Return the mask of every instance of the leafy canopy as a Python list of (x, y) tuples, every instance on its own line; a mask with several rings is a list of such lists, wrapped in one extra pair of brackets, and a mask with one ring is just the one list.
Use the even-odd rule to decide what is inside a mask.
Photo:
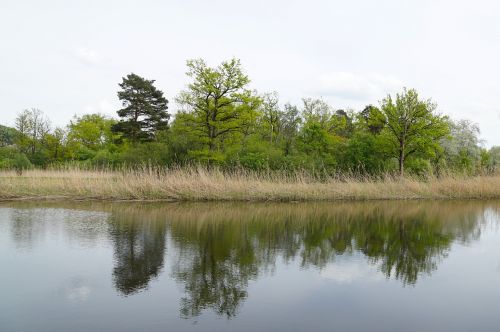
[(244, 134), (246, 129), (254, 123), (257, 116), (257, 110), (261, 102), (260, 98), (246, 87), (250, 82), (248, 76), (244, 74), (239, 60), (233, 58), (214, 68), (208, 66), (201, 58), (187, 61), (188, 70), (187, 75), (192, 78), (192, 82), (188, 85), (187, 89), (181, 92), (176, 101), (183, 107), (176, 118), (187, 134), (195, 137), (198, 144), (203, 149), (209, 149), (204, 153), (209, 157), (219, 151), (224, 151), (226, 141)]
[(405, 162), (408, 157), (418, 154), (428, 157), (430, 155), (434, 154), (435, 150), (440, 149), (439, 140), (444, 137), (449, 133), (449, 128), (447, 118), (441, 115), (435, 114), (436, 106), (430, 99), (426, 100), (421, 100), (414, 89), (404, 89), (401, 94), (397, 94), (394, 100), (390, 95), (383, 100), (381, 109), (387, 120), (385, 136), (391, 147), (390, 151), (394, 157), (398, 158), (400, 175), (403, 175)]

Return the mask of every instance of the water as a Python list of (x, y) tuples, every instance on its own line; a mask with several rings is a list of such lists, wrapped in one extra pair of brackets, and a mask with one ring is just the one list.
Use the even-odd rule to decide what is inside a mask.
[(359, 203), (239, 204), (195, 203), (191, 204), (155, 203), (18, 203), (0, 203), (0, 331), (331, 331), (494, 331), (500, 329), (500, 202), (381, 202)]

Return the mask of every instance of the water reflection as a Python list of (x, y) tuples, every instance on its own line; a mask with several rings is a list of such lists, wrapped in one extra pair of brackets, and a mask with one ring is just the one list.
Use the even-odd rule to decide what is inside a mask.
[[(151, 281), (161, 274), (164, 266), (168, 240), (168, 250), (172, 250), (168, 273), (183, 289), (180, 312), (183, 317), (194, 317), (207, 310), (229, 318), (236, 316), (248, 295), (248, 283), (265, 273), (271, 273), (278, 262), (298, 262), (303, 269), (314, 268), (322, 270), (336, 266), (338, 258), (361, 255), (385, 277), (399, 280), (405, 286), (414, 286), (423, 274), (431, 274), (447, 256), (454, 242), (466, 243), (480, 238), (485, 212), (499, 216), (499, 204), (484, 202), (373, 202), (368, 203), (254, 204), (195, 204), (65, 203), (54, 203), (60, 208), (100, 211), (108, 226), (100, 229), (111, 241), (114, 253), (113, 282), (116, 289), (121, 295), (131, 295), (147, 288)], [(33, 241), (44, 228), (40, 226), (39, 215), (19, 208), (37, 208), (33, 203), (18, 203), (13, 210), (12, 238), (22, 243)], [(95, 231), (82, 232), (78, 227), (66, 227), (65, 231), (82, 236), (92, 234), (91, 238), (96, 238)], [(50, 207), (50, 203), (44, 203), (39, 206)], [(80, 224), (89, 227), (88, 223)]]
[(241, 303), (247, 296), (247, 289), (249, 279), (257, 277), (259, 269), (269, 262), (262, 259), (258, 239), (247, 229), (248, 225), (242, 224), (237, 220), (232, 220), (233, 224), (214, 222), (191, 223), (187, 221), (179, 220), (171, 215), (171, 229), (173, 240), (176, 244), (179, 254), (177, 262), (173, 266), (172, 276), (183, 285), (186, 294), (181, 303), (181, 314), (186, 317), (199, 315), (203, 309), (210, 308), (218, 314), (227, 316), (229, 318), (235, 315)]
[[(256, 275), (257, 271), (273, 265), (279, 255), (287, 261), (299, 259), (302, 267), (312, 266), (322, 268), (335, 261), (336, 256), (361, 252), (374, 264), (378, 264), (385, 275), (400, 280), (405, 284), (415, 284), (421, 274), (430, 272), (436, 268), (439, 260), (445, 257), (453, 240), (465, 242), (478, 237), (483, 210), (451, 203), (443, 207), (443, 203), (413, 205), (406, 203), (367, 203), (363, 204), (342, 204), (338, 206), (318, 205), (278, 205), (239, 207), (225, 205), (213, 206), (206, 205), (184, 211), (186, 205), (164, 213), (169, 216), (171, 232), (178, 247), (184, 251), (184, 256), (189, 257), (203, 266), (229, 265), (242, 272), (235, 272), (231, 270), (231, 274), (245, 276), (244, 281)], [(210, 273), (209, 268), (191, 269), (200, 273)]]
[(115, 265), (113, 271), (113, 278), (116, 289), (124, 295), (129, 295), (146, 288), (151, 279), (157, 277), (163, 267), (166, 238), (166, 225), (158, 220), (144, 219), (134, 213), (133, 209), (128, 213), (113, 213), (109, 219), (110, 225), (110, 237), (112, 240), (114, 249)]
[(15, 243), (17, 248), (27, 250), (35, 250), (38, 243), (51, 236), (55, 236), (60, 232), (62, 228), (67, 240), (75, 243), (80, 246), (94, 246), (99, 243), (106, 237), (107, 228), (108, 224), (101, 222), (107, 218), (109, 213), (98, 210), (93, 210), (87, 203), (82, 206), (73, 204), (65, 205), (50, 203), (40, 203), (20, 202), (20, 203), (1, 204), (0, 207), (6, 207), (11, 206), (15, 208), (9, 210), (10, 228), (11, 236)]

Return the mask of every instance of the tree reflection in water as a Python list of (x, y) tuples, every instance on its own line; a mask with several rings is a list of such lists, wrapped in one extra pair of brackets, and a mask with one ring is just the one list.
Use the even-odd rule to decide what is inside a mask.
[[(311, 203), (289, 204), (198, 203), (180, 204), (68, 203), (68, 209), (100, 211), (108, 214), (92, 214), (97, 218), (107, 215), (107, 227), (85, 232), (79, 229), (92, 230), (91, 223), (81, 216), (81, 227), (73, 226), (66, 231), (91, 240), (107, 233), (113, 245), (114, 255), (113, 281), (116, 289), (123, 295), (130, 295), (147, 288), (151, 280), (158, 276), (163, 269), (168, 238), (172, 260), (169, 272), (182, 288), (185, 293), (180, 305), (182, 317), (194, 317), (207, 309), (228, 318), (234, 317), (247, 297), (248, 284), (264, 272), (273, 270), (277, 261), (282, 260), (286, 263), (297, 262), (304, 268), (313, 267), (321, 269), (334, 264), (337, 256), (362, 254), (388, 278), (399, 280), (404, 285), (415, 285), (423, 274), (430, 274), (447, 255), (453, 242), (466, 242), (479, 238), (485, 214), (493, 214), (499, 219), (499, 203), (477, 202), (367, 202), (362, 203)], [(46, 232), (51, 223), (39, 224), (36, 214), (20, 212), (18, 207), (13, 210), (11, 229), (14, 240), (30, 248), (42, 232)], [(50, 207), (50, 203), (45, 203), (39, 207)], [(68, 214), (70, 220), (74, 214)]]
[(298, 259), (303, 267), (313, 266), (321, 269), (335, 262), (336, 256), (361, 252), (387, 277), (399, 280), (405, 285), (414, 285), (422, 274), (430, 273), (437, 268), (438, 262), (446, 256), (454, 240), (467, 241), (478, 236), (478, 226), (483, 210), (476, 205), (459, 205), (455, 203), (390, 203), (314, 204), (183, 204), (131, 206), (125, 209), (113, 209), (114, 220), (122, 220), (120, 227), (114, 227), (113, 239), (116, 245), (117, 261), (114, 273), (118, 290), (126, 294), (146, 286), (148, 281), (157, 274), (163, 262), (166, 228), (176, 254), (171, 273), (184, 289), (185, 295), (181, 302), (181, 314), (185, 317), (197, 316), (207, 309), (229, 318), (235, 316), (247, 295), (247, 287), (250, 280), (257, 278), (262, 271), (272, 269), (279, 257), (287, 262)]
[(163, 267), (166, 239), (166, 227), (165, 223), (138, 218), (134, 218), (134, 214), (130, 215), (113, 214), (111, 219), (110, 236), (114, 246), (115, 266), (113, 270), (113, 278), (116, 289), (125, 295), (130, 295), (148, 287), (150, 280), (158, 276)]

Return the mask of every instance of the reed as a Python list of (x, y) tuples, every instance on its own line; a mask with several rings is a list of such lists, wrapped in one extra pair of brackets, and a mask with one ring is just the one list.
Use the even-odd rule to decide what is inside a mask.
[(242, 170), (226, 172), (216, 169), (209, 169), (198, 167), (164, 169), (145, 166), (139, 169), (107, 170), (85, 170), (74, 168), (47, 170), (27, 170), (20, 176), (12, 171), (0, 172), (0, 200), (19, 199), (62, 199), (85, 200), (160, 200), (183, 201), (313, 201), (358, 200), (429, 199), (491, 199), (500, 198), (500, 175), (470, 177), (454, 175), (438, 178), (431, 177), (424, 180), (410, 177), (400, 178), (388, 175), (374, 178), (341, 176), (320, 179), (303, 172), (291, 173), (259, 173)]

